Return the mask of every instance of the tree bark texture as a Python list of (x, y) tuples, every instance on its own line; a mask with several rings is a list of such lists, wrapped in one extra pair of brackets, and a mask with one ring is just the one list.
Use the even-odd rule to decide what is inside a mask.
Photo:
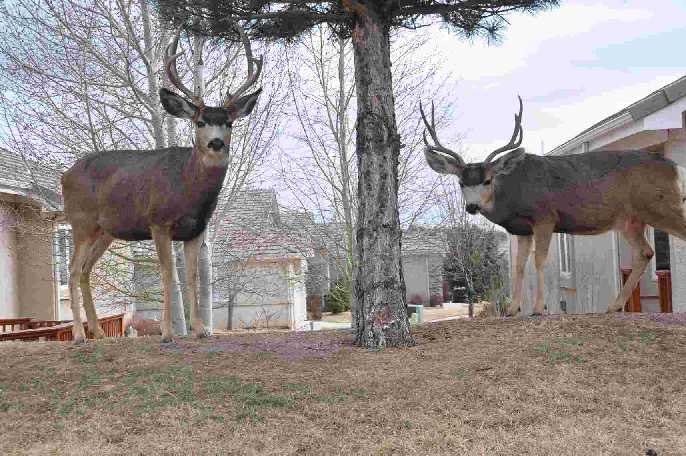
[(357, 123), (358, 207), (353, 295), (353, 316), (356, 344), (372, 349), (388, 347), (402, 347), (415, 345), (411, 335), (405, 300), (405, 286), (401, 263), (401, 231), (398, 208), (398, 171), (400, 143), (395, 116), (391, 71), (389, 26), (374, 9), (376, 2), (370, 1), (357, 6), (353, 34), (358, 115)]

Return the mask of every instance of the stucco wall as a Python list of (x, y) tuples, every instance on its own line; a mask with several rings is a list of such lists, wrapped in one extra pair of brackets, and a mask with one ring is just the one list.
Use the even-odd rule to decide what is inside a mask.
[[(276, 261), (253, 262), (241, 266), (241, 282), (233, 285), (241, 288), (234, 298), (232, 321), (232, 328), (263, 327), (280, 327), (293, 328), (306, 319), (306, 291), (305, 278), (307, 266), (304, 261), (298, 260), (285, 261)], [(215, 296), (215, 304), (213, 314), (213, 324), (215, 328), (222, 329), (227, 328), (228, 311), (227, 302), (230, 295), (219, 287)]]
[(403, 272), (406, 288), (406, 298), (408, 302), (418, 296), (421, 300), (420, 304), (427, 304), (429, 300), (429, 283), (427, 271), (427, 256), (423, 255), (402, 256), (402, 264)]
[(417, 296), (421, 297), (422, 304), (428, 305), (432, 294), (442, 298), (442, 277), (443, 259), (440, 255), (430, 254), (414, 254), (402, 256), (402, 264), (403, 272), (406, 288), (406, 298), (408, 303)]
[(51, 222), (41, 220), (38, 209), (28, 206), (22, 206), (20, 212), (20, 224), (17, 225), (16, 238), (18, 271), (17, 280), (21, 316), (42, 319), (55, 319), (56, 297), (53, 256), (53, 227)]
[(15, 318), (20, 317), (20, 309), (17, 279), (17, 265), (15, 226), (16, 220), (12, 204), (0, 201), (0, 318)]

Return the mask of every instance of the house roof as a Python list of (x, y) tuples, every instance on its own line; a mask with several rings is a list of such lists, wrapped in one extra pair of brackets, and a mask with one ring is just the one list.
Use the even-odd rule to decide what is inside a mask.
[(311, 247), (308, 242), (300, 237), (300, 232), (282, 222), (282, 213), (278, 205), (275, 192), (271, 190), (264, 190), (248, 189), (223, 198), (220, 204), (224, 204), (224, 209), (218, 210), (219, 222), (215, 238), (216, 252), (227, 261), (255, 259), (279, 259), (312, 256)]
[[(216, 252), (228, 261), (254, 259), (275, 259), (293, 257), (312, 257), (317, 249), (324, 248), (334, 257), (344, 257), (344, 225), (339, 223), (317, 223), (312, 213), (305, 211), (296, 211), (280, 207), (274, 190), (250, 189), (224, 196), (215, 215), (220, 218), (215, 239)], [(447, 250), (446, 236), (442, 230), (423, 226), (414, 226), (402, 233), (402, 251), (403, 255), (430, 254), (444, 255)]]
[(445, 230), (428, 227), (415, 225), (402, 232), (402, 255), (425, 254), (433, 254), (444, 255), (447, 251), (447, 244)]
[(624, 121), (638, 121), (680, 99), (686, 96), (686, 75), (685, 75), (633, 103), (619, 111), (607, 117), (592, 125), (567, 141), (556, 147), (549, 152), (550, 155), (557, 155), (564, 152), (571, 145), (582, 141), (596, 132), (614, 124), (620, 124)]
[(32, 160), (25, 160), (18, 154), (0, 148), (0, 193), (15, 194), (40, 202), (46, 208), (52, 210), (61, 210), (62, 205), (60, 179), (61, 174), (58, 170)]

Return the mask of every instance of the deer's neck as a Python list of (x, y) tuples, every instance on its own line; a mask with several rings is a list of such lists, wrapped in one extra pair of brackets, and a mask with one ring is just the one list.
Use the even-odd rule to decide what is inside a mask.
[(198, 150), (197, 146), (194, 146), (190, 156), (186, 164), (182, 175), (187, 186), (197, 191), (212, 193), (218, 193), (222, 186), (228, 165), (226, 155), (222, 152), (214, 154), (204, 153)]

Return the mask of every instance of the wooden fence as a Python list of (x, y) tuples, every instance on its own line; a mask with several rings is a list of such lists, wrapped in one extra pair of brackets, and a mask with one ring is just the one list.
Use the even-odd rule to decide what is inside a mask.
[[(69, 341), (73, 340), (73, 335), (72, 331), (73, 325), (72, 321), (37, 320), (29, 318), (19, 318), (17, 319), (0, 319), (0, 328), (2, 328), (2, 332), (0, 332), (0, 341), (20, 340), (25, 341)], [(124, 333), (124, 314), (118, 314), (99, 319), (100, 325), (107, 337), (121, 337)], [(88, 338), (93, 338), (92, 332), (88, 330), (88, 324), (84, 321), (84, 327)]]

